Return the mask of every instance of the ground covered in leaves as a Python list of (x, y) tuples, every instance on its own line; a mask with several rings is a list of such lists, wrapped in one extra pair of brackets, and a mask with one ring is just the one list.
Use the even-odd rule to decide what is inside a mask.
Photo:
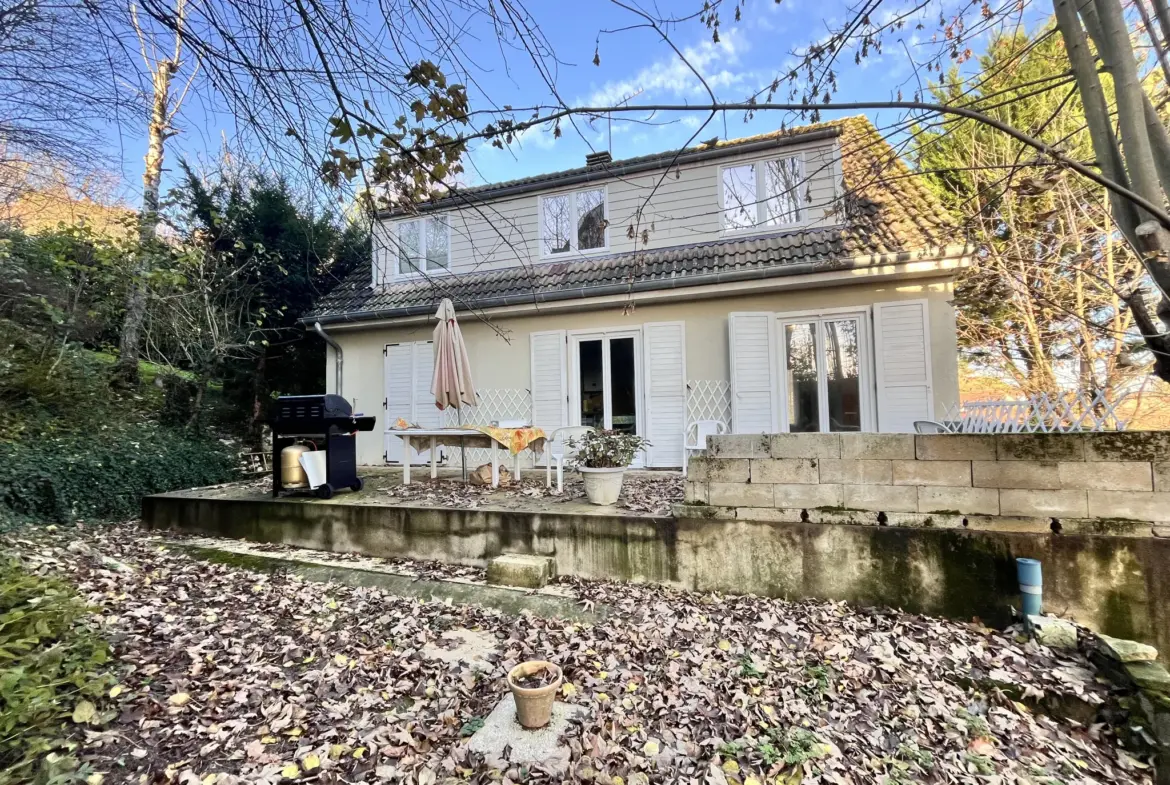
[[(132, 525), (62, 531), (26, 530), (2, 541), (31, 570), (64, 575), (93, 606), (116, 654), (117, 684), (98, 713), (113, 716), (106, 724), (78, 724), (79, 756), (110, 782), (236, 783), (241, 782), (589, 782), (611, 785), (657, 782), (720, 783), (1098, 782), (1149, 783), (1143, 762), (1123, 751), (1106, 724), (1058, 720), (1026, 706), (1060, 695), (1110, 711), (1114, 699), (1077, 654), (1065, 655), (980, 627), (888, 611), (861, 610), (842, 604), (689, 594), (654, 587), (568, 582), (586, 608), (608, 608), (605, 620), (590, 625), (403, 598), (375, 589), (312, 583), (193, 560)], [(467, 751), (467, 738), (503, 696), (506, 670), (530, 657), (551, 659), (564, 669), (563, 700), (587, 709), (571, 728), (561, 753), (537, 765), (525, 767), (486, 761)], [(426, 657), (453, 630), (475, 630), (495, 639), (495, 650), (473, 666), (452, 658)]]

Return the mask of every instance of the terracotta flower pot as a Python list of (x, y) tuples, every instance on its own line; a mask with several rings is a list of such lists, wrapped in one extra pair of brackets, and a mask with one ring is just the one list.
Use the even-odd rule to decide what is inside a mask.
[[(515, 699), (517, 719), (521, 726), (527, 729), (540, 729), (550, 722), (553, 703), (557, 692), (564, 678), (560, 667), (550, 662), (539, 660), (522, 662), (509, 671), (507, 679), (508, 685)], [(540, 672), (546, 670), (550, 671), (555, 675), (551, 683), (535, 688), (525, 688), (516, 683), (517, 679)]]
[(624, 475), (626, 468), (592, 468), (580, 466), (578, 468), (582, 475), (586, 495), (590, 503), (597, 505), (612, 505), (617, 503), (621, 491)]

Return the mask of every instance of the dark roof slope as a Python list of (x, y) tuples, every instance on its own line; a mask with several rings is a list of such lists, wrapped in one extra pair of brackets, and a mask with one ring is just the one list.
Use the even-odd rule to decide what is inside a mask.
[[(830, 128), (841, 137), (844, 195), (836, 210), (841, 221), (830, 227), (713, 241), (584, 259), (534, 263), (520, 266), (417, 280), (372, 289), (370, 264), (355, 270), (320, 300), (306, 321), (333, 322), (424, 314), (434, 309), (441, 298), (450, 297), (458, 310), (464, 310), (698, 285), (848, 267), (859, 257), (903, 254), (962, 243), (958, 228), (934, 196), (899, 158), (866, 117), (858, 116), (812, 126), (715, 144), (738, 152), (748, 146)], [(511, 182), (518, 183), (562, 181), (564, 173)], [(674, 153), (643, 157), (669, 162)], [(494, 191), (502, 185), (481, 187)]]

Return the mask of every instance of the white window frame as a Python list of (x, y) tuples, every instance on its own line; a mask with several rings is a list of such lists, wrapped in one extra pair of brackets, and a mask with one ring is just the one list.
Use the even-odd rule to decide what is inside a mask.
[[(538, 199), (538, 236), (539, 252), (541, 260), (552, 260), (575, 256), (590, 256), (608, 252), (610, 248), (610, 220), (608, 184), (598, 184), (592, 186), (540, 195)], [(582, 250), (577, 247), (578, 239), (579, 217), (577, 213), (577, 193), (599, 190), (603, 193), (603, 218), (606, 224), (604, 230), (604, 242), (602, 247)], [(570, 246), (568, 250), (560, 253), (550, 253), (546, 249), (543, 214), (546, 199), (564, 196), (570, 197), (573, 230), (570, 235)]]
[[(410, 279), (450, 274), (452, 252), (451, 239), (452, 235), (451, 216), (446, 213), (430, 214), (394, 221), (391, 228), (391, 242), (388, 251), (391, 268), (391, 279)], [(400, 228), (407, 223), (420, 222), (419, 258), (425, 267), (427, 259), (426, 239), (427, 235), (425, 221), (444, 220), (447, 232), (447, 251), (446, 266), (433, 269), (425, 269), (421, 270), (416, 267), (408, 272), (400, 271), (400, 247), (398, 239)]]
[(860, 308), (839, 308), (778, 314), (776, 321), (776, 353), (779, 361), (777, 382), (779, 406), (778, 413), (779, 432), (789, 433), (786, 341), (784, 327), (789, 324), (817, 323), (815, 352), (817, 360), (818, 414), (822, 433), (829, 433), (829, 423), (827, 375), (824, 365), (824, 330), (821, 326), (824, 322), (854, 319), (858, 321), (859, 381), (861, 412), (861, 432), (873, 432), (877, 431), (876, 402), (876, 384), (874, 362), (874, 338), (870, 307)]
[[(761, 198), (766, 180), (763, 174), (767, 163), (793, 157), (799, 161), (802, 185), (806, 192), (809, 185), (807, 178), (807, 162), (804, 151), (797, 151), (788, 154), (768, 157), (763, 159), (729, 162), (718, 167), (718, 188), (721, 232), (728, 235), (740, 235), (755, 234), (778, 230), (803, 227), (809, 223), (808, 206), (798, 192), (796, 196), (798, 218), (795, 222), (771, 224), (766, 222), (766, 205), (769, 195)], [(729, 210), (727, 206), (724, 181), (724, 170), (754, 165), (756, 193), (756, 225), (751, 227), (736, 228), (727, 226), (727, 217)]]

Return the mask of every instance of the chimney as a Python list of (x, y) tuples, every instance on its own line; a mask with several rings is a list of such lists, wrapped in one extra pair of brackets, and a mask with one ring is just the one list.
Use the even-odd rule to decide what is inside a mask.
[(607, 168), (612, 161), (612, 157), (609, 151), (602, 151), (587, 154), (585, 159), (586, 163), (586, 169), (590, 170)]

